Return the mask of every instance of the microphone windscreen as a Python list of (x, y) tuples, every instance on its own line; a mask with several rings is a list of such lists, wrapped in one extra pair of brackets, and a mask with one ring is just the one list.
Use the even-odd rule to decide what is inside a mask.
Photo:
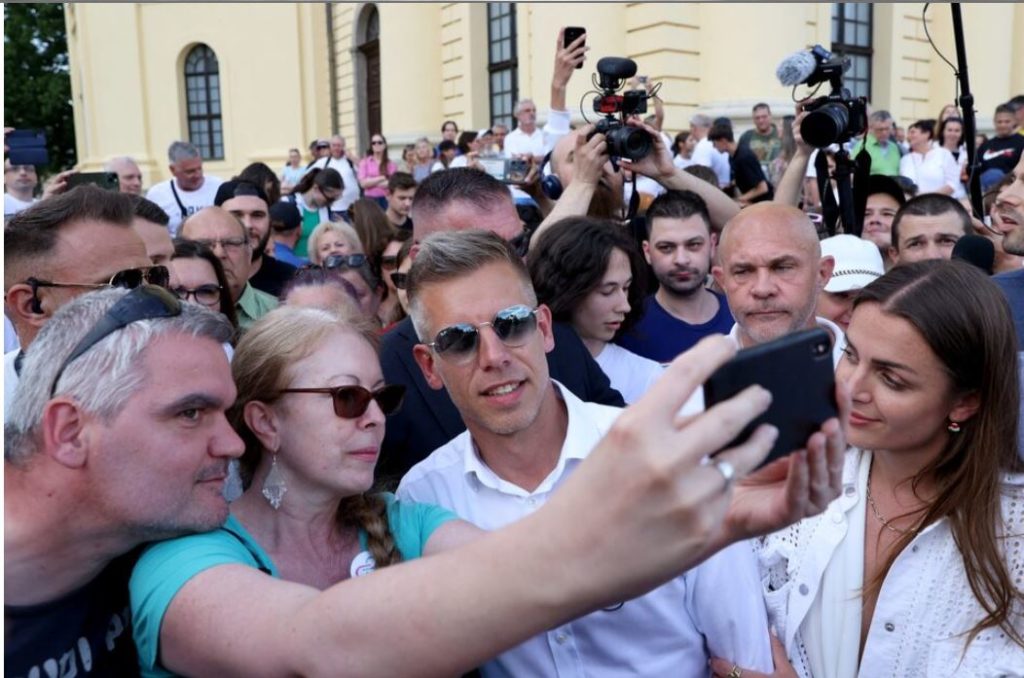
[(962, 260), (972, 264), (989, 275), (993, 274), (995, 251), (993, 243), (983, 236), (971, 234), (961, 237), (956, 243), (952, 252), (952, 258)]
[(785, 86), (795, 86), (801, 84), (813, 74), (817, 66), (817, 62), (812, 54), (806, 51), (799, 51), (785, 58), (779, 65), (776, 72), (777, 77), (780, 83)]

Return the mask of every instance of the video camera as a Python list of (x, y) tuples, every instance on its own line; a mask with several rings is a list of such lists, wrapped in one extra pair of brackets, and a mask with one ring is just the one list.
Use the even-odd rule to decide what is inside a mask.
[(842, 144), (867, 130), (867, 106), (865, 97), (854, 98), (842, 83), (843, 73), (851, 67), (848, 59), (833, 54), (818, 44), (809, 51), (802, 51), (788, 57), (778, 67), (777, 76), (782, 84), (794, 86), (804, 84), (811, 86), (828, 81), (831, 87), (831, 92), (808, 103), (803, 108), (809, 113), (800, 125), (801, 137), (809, 144), (820, 149), (833, 144)]
[(628, 90), (619, 94), (626, 80), (636, 74), (637, 65), (631, 58), (605, 57), (598, 61), (594, 85), (600, 92), (593, 100), (593, 110), (605, 116), (597, 121), (595, 129), (588, 137), (588, 141), (594, 134), (600, 133), (606, 136), (609, 156), (613, 158), (625, 158), (635, 161), (646, 157), (653, 148), (653, 141), (649, 134), (643, 129), (628, 126), (624, 123), (629, 116), (646, 113), (648, 94), (642, 90)]

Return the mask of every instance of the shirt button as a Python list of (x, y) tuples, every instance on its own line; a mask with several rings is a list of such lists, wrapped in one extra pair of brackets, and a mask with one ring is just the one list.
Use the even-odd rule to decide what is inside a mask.
[(809, 587), (805, 584), (801, 583), (799, 587), (799, 593), (806, 596), (809, 592)]
[(917, 545), (913, 545), (911, 550), (915, 553), (918, 552), (919, 548), (919, 546)]
[(844, 494), (847, 496), (851, 496), (855, 494), (856, 490), (855, 486), (851, 485), (847, 485), (844, 489)]
[(536, 499), (532, 497), (531, 497), (527, 499), (527, 503), (530, 505), (535, 505), (536, 503)]
[(838, 512), (833, 512), (831, 516), (832, 520), (835, 524), (839, 524), (843, 522), (844, 517), (842, 513), (837, 511)]
[(567, 636), (563, 633), (559, 633), (556, 637), (556, 640), (558, 644), (564, 644), (567, 640)]
[(885, 630), (889, 632), (893, 632), (895, 629), (894, 623), (888, 622), (884, 625)]

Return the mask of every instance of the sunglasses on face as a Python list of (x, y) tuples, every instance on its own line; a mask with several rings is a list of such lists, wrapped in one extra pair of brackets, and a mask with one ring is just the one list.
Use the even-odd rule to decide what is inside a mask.
[(169, 291), (182, 301), (188, 301), (189, 297), (194, 298), (197, 303), (206, 306), (212, 306), (218, 304), (220, 300), (222, 288), (218, 285), (210, 284), (205, 284), (192, 289), (181, 286), (171, 288)]
[(33, 288), (34, 295), (39, 287), (70, 288), (78, 287), (96, 289), (107, 287), (118, 287), (128, 289), (134, 289), (146, 284), (166, 288), (169, 283), (169, 270), (164, 265), (150, 267), (126, 269), (113, 274), (107, 282), (101, 283), (77, 283), (49, 281), (31, 277), (25, 281)]
[(498, 312), (491, 321), (476, 325), (462, 323), (443, 328), (435, 337), (434, 341), (426, 345), (439, 354), (460, 362), (467, 360), (474, 354), (479, 343), (480, 329), (484, 327), (490, 327), (501, 341), (508, 347), (522, 346), (537, 327), (536, 310), (524, 305), (516, 305)]
[(109, 335), (118, 330), (138, 321), (173, 317), (181, 314), (182, 304), (164, 288), (150, 285), (143, 285), (133, 289), (113, 305), (104, 316), (74, 348), (58, 369), (49, 393), (53, 397), (60, 379), (67, 366)]
[(372, 140), (370, 145), (385, 145), (386, 142), (383, 140)]
[(388, 416), (393, 414), (399, 410), (403, 402), (406, 390), (405, 385), (396, 384), (385, 386), (375, 391), (371, 391), (361, 386), (352, 385), (336, 387), (283, 389), (278, 393), (303, 393), (328, 394), (332, 396), (333, 406), (336, 416), (346, 419), (353, 419), (363, 416), (367, 410), (371, 401), (376, 401), (383, 414)]
[(383, 255), (381, 258), (381, 267), (394, 267), (398, 265), (397, 259), (397, 255)]
[(391, 280), (397, 290), (398, 289), (405, 290), (407, 285), (408, 277), (408, 273), (401, 272), (394, 272), (390, 274)]

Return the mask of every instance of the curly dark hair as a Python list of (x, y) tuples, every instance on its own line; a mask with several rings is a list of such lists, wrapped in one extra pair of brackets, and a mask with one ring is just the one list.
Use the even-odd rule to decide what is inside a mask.
[(539, 302), (548, 305), (555, 321), (571, 322), (573, 312), (593, 290), (599, 286), (608, 267), (612, 251), (617, 248), (627, 255), (634, 278), (626, 296), (631, 308), (624, 320), (618, 334), (620, 336), (638, 321), (643, 311), (643, 302), (646, 294), (644, 273), (646, 264), (627, 228), (613, 221), (586, 217), (569, 217), (553, 224), (540, 237), (531, 248), (528, 267)]

